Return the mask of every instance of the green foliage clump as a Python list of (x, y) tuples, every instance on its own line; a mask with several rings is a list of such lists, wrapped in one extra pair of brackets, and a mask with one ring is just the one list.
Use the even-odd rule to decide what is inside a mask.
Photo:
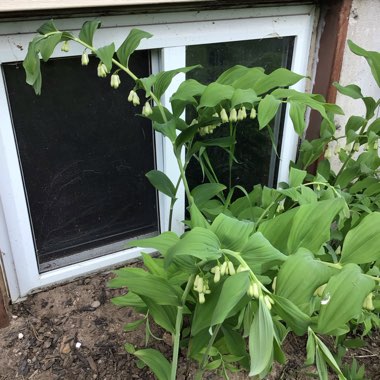
[[(186, 347), (188, 358), (199, 362), (198, 379), (208, 370), (219, 371), (227, 380), (229, 371), (247, 370), (252, 377), (263, 378), (271, 371), (274, 360), (283, 364), (286, 360), (282, 347), (287, 334), (307, 335), (307, 365), (316, 365), (320, 380), (328, 379), (328, 366), (341, 379), (356, 378), (363, 375), (363, 369), (356, 366), (339, 368), (338, 361), (323, 342), (321, 335), (333, 336), (341, 347), (348, 343), (347, 334), (354, 330), (368, 334), (373, 326), (379, 326), (380, 200), (378, 140), (380, 132), (380, 119), (373, 119), (380, 102), (362, 95), (358, 85), (336, 86), (340, 93), (365, 102), (366, 116), (350, 116), (345, 129), (346, 149), (341, 148), (333, 117), (343, 112), (337, 105), (327, 103), (320, 95), (302, 93), (288, 88), (304, 77), (281, 67), (267, 75), (263, 69), (235, 66), (221, 74), (216, 81), (206, 85), (192, 79), (183, 82), (171, 98), (171, 110), (164, 107), (160, 100), (176, 74), (192, 71), (198, 67), (187, 67), (138, 78), (128, 67), (129, 58), (143, 38), (151, 38), (149, 33), (133, 29), (117, 51), (114, 44), (98, 48), (93, 47), (93, 35), (100, 25), (98, 21), (85, 22), (77, 38), (71, 33), (59, 31), (51, 21), (43, 25), (31, 43), (24, 64), (28, 83), (40, 94), (41, 87), (40, 57), (47, 62), (59, 42), (66, 51), (69, 41), (84, 45), (82, 64), (86, 65), (89, 59), (99, 59), (98, 77), (110, 77), (111, 87), (118, 88), (120, 84), (119, 72), (124, 71), (134, 80), (135, 86), (130, 91), (128, 100), (141, 110), (141, 114), (152, 121), (152, 126), (171, 142), (181, 176), (175, 184), (162, 172), (154, 170), (146, 174), (154, 187), (171, 199), (171, 211), (175, 203), (180, 183), (185, 187), (189, 214), (186, 231), (181, 237), (170, 230), (152, 238), (135, 241), (130, 245), (158, 250), (160, 257), (142, 254), (144, 268), (124, 268), (116, 271), (116, 276), (108, 285), (114, 288), (128, 287), (128, 293), (112, 300), (115, 305), (131, 307), (144, 314), (144, 318), (124, 327), (128, 332), (145, 322), (148, 335), (152, 335), (149, 325), (152, 320), (173, 336), (173, 354), (171, 363), (159, 351), (149, 348), (137, 349), (126, 343), (126, 350), (150, 367), (159, 380), (175, 380), (180, 347)], [(233, 168), (236, 130), (242, 120), (257, 120), (259, 129), (271, 129), (270, 124), (283, 104), (287, 105), (296, 133), (302, 138), (306, 127), (305, 114), (308, 108), (319, 112), (323, 120), (319, 139), (302, 142), (298, 161), (290, 169), (288, 183), (274, 189), (259, 185), (250, 190), (228, 183), (219, 183), (207, 153), (210, 146), (226, 150), (229, 154), (229, 171)], [(349, 42), (352, 52), (365, 58), (369, 64), (376, 82), (380, 86), (380, 53), (367, 51)], [(208, 181), (190, 190), (185, 169), (193, 158), (199, 162)], [(224, 123), (229, 127), (229, 135), (225, 137), (202, 139)], [(333, 147), (342, 165), (337, 172), (332, 171), (329, 161)], [(195, 117), (190, 124), (180, 117), (189, 108)], [(318, 168), (315, 176), (306, 171), (317, 160)], [(145, 95), (144, 106), (137, 93), (142, 91)], [(233, 196), (238, 190), (244, 195), (240, 199)]]

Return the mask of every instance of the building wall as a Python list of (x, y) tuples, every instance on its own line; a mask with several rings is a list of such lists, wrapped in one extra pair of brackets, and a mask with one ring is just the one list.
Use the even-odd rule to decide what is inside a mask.
[[(349, 21), (347, 37), (358, 45), (367, 50), (380, 51), (380, 40), (378, 37), (380, 34), (380, 0), (353, 0)], [(380, 89), (372, 77), (370, 69), (365, 59), (357, 56), (351, 52), (346, 43), (343, 60), (343, 64), (339, 82), (343, 85), (355, 84), (361, 87), (364, 96), (370, 96), (376, 99), (380, 99)], [(342, 107), (346, 115), (336, 117), (337, 126), (340, 126), (339, 135), (344, 134), (344, 127), (350, 115), (354, 115), (365, 116), (365, 108), (362, 101), (349, 98), (338, 93), (336, 103)], [(338, 167), (338, 161), (334, 158), (332, 162), (334, 168)]]

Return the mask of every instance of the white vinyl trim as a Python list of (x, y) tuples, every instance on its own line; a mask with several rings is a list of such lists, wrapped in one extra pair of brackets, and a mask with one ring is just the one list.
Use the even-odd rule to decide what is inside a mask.
[[(314, 6), (291, 6), (193, 12), (183, 12), (142, 15), (110, 16), (102, 19), (103, 28), (98, 31), (95, 38), (95, 45), (101, 46), (114, 41), (116, 45), (120, 45), (133, 26), (153, 33), (154, 37), (143, 41), (139, 49), (153, 49), (153, 71), (174, 69), (186, 65), (185, 46), (220, 42), (237, 41), (278, 37), (295, 36), (295, 43), (292, 69), (301, 74), (307, 75), (307, 63), (314, 19)], [(0, 110), (2, 115), (0, 131), (0, 195), (3, 211), (0, 215), (0, 237), (4, 240), (0, 248), (4, 252), (3, 257), (4, 265), (13, 301), (24, 296), (34, 289), (49, 285), (124, 262), (139, 255), (140, 249), (129, 249), (40, 274), (38, 270), (25, 196), (9, 110), (3, 76), (0, 78)], [(33, 30), (37, 29), (43, 21), (24, 21), (0, 24), (0, 63), (24, 60), (28, 43), (34, 36)], [(285, 123), (278, 181), (286, 181), (289, 162), (295, 159), (297, 139), (287, 115)], [(170, 142), (156, 135), (157, 168), (163, 170), (175, 184), (179, 175)], [(184, 190), (181, 186), (174, 212), (174, 231), (180, 234), (183, 229), (182, 221), (184, 217)], [(159, 199), (161, 231), (167, 230), (170, 199), (160, 194)], [(57, 24), (60, 29), (71, 30), (77, 32), (84, 20), (80, 18), (58, 19)], [(163, 99), (164, 105), (169, 106), (169, 98), (184, 77), (181, 73), (174, 80)], [(70, 55), (81, 55), (82, 49), (77, 45), (71, 44)], [(53, 57), (68, 56), (57, 48)], [(305, 87), (305, 83), (301, 82), (294, 87), (302, 91)]]

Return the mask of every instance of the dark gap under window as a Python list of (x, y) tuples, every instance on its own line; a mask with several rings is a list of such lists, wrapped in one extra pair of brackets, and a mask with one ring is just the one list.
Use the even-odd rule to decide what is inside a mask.
[[(158, 206), (156, 193), (144, 174), (155, 167), (154, 137), (150, 122), (135, 115), (139, 110), (126, 101), (133, 83), (126, 75), (120, 74), (122, 83), (119, 89), (115, 90), (110, 87), (110, 78), (97, 78), (97, 60), (91, 56), (89, 66), (82, 68), (79, 57), (51, 59), (42, 66), (43, 83), (41, 96), (36, 96), (30, 86), (26, 85), (24, 72), (21, 63), (2, 64), (6, 83), (26, 195), (34, 237), (38, 263), (42, 264), (80, 252), (120, 241), (140, 235), (158, 232)], [(131, 58), (130, 67), (140, 78), (150, 75), (150, 55), (148, 51), (138, 51)], [(86, 258), (77, 259), (73, 258), (68, 259), (69, 264)]]

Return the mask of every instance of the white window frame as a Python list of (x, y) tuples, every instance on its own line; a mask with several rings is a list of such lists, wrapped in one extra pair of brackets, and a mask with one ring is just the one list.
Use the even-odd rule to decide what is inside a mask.
[[(185, 45), (192, 45), (291, 36), (295, 37), (294, 49), (291, 69), (306, 76), (315, 15), (315, 7), (311, 5), (270, 7), (229, 10), (175, 12), (155, 14), (110, 16), (102, 18), (102, 28), (96, 32), (95, 43), (97, 47), (114, 41), (118, 47), (133, 26), (153, 33), (153, 38), (142, 41), (139, 49), (153, 49), (153, 71), (166, 70), (186, 66)], [(2, 116), (0, 130), (0, 245), (2, 258), (12, 300), (16, 300), (37, 289), (109, 267), (117, 265), (139, 256), (141, 250), (137, 248), (127, 249), (40, 274), (38, 269), (26, 200), (3, 77), (0, 77), (0, 110)], [(7, 22), (0, 24), (0, 63), (24, 60), (28, 43), (34, 37), (36, 29), (42, 24), (42, 20)], [(278, 182), (286, 180), (290, 161), (295, 159), (298, 139), (293, 129), (287, 112), (285, 117), (278, 177)], [(179, 175), (170, 143), (157, 134), (156, 138), (157, 168), (162, 170), (175, 182)], [(181, 234), (184, 215), (184, 189), (180, 188), (174, 214), (174, 231)], [(163, 195), (159, 195), (159, 201), (161, 232), (166, 230), (169, 211), (169, 199)], [(76, 32), (87, 18), (70, 18), (55, 21), (59, 28)], [(170, 107), (169, 98), (184, 78), (184, 74), (179, 74), (174, 80), (163, 98), (164, 105)], [(80, 55), (83, 49), (72, 43), (69, 55)], [(292, 87), (301, 91), (305, 90), (305, 80)], [(53, 57), (68, 56), (57, 48)]]

